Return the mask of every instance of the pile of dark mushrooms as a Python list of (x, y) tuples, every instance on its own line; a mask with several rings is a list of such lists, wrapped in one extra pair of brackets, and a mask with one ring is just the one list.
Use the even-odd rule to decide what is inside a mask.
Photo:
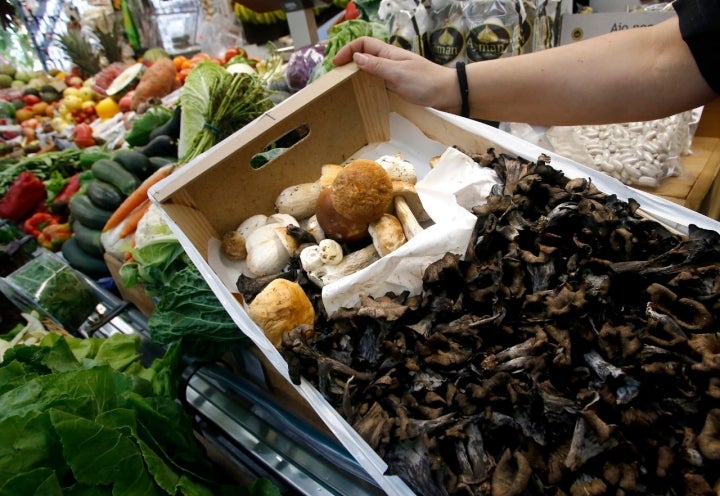
[(465, 257), (449, 254), (426, 269), (422, 294), (390, 294), (377, 298), (363, 297), (359, 308), (341, 310), (328, 317), (314, 288), (306, 285), (318, 310), (314, 334), (301, 326), (285, 335), (281, 349), (295, 380), (305, 376), (388, 464), (388, 475), (397, 474), (417, 495), (717, 495), (720, 488), (720, 234), (690, 225), (688, 235), (675, 232), (641, 214), (638, 203), (601, 192), (587, 179), (569, 179), (550, 165), (548, 156), (532, 162), (490, 150), (474, 157), (479, 167), (493, 167), (503, 180), (483, 205), (473, 208), (478, 220)]

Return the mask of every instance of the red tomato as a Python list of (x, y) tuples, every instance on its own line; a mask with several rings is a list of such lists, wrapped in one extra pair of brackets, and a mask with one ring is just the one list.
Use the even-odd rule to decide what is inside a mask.
[(356, 6), (351, 0), (346, 6), (344, 17), (345, 20), (349, 20), (356, 19), (360, 17), (360, 13)]
[(237, 46), (231, 47), (226, 50), (223, 59), (223, 63), (227, 63), (231, 59), (236, 56), (240, 56), (247, 57), (247, 53), (242, 47)]
[(41, 100), (39, 97), (33, 94), (27, 94), (22, 97), (22, 99), (25, 104), (26, 105), (31, 106), (35, 104), (40, 102)]
[(80, 123), (75, 126), (74, 133), (75, 140), (82, 139), (92, 138), (93, 132), (92, 127), (85, 123)]

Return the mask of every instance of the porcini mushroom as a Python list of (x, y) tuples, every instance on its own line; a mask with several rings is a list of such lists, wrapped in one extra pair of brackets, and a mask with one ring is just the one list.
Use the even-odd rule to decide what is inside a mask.
[(372, 243), (364, 248), (354, 251), (343, 257), (342, 261), (335, 265), (323, 264), (313, 270), (307, 271), (308, 278), (315, 284), (320, 287), (324, 286), (356, 272), (368, 266), (380, 258)]
[(289, 261), (290, 257), (298, 247), (297, 240), (287, 233), (287, 225), (299, 225), (296, 219), (286, 214), (276, 214), (266, 218), (267, 223), (251, 230), (245, 239), (245, 246), (247, 253), (246, 260), (247, 268), (254, 276), (265, 276), (280, 272)]
[(318, 244), (320, 258), (322, 263), (330, 265), (337, 265), (343, 260), (343, 250), (341, 245), (337, 242), (331, 239), (323, 239)]
[(320, 192), (320, 182), (316, 181), (311, 183), (301, 183), (285, 188), (278, 196), (275, 201), (275, 211), (282, 214), (288, 214), (298, 219), (303, 219), (308, 218), (314, 214), (318, 196)]
[(381, 216), (391, 204), (393, 192), (392, 181), (386, 171), (375, 160), (357, 159), (341, 169), (330, 186), (321, 190), (318, 199), (316, 213), (319, 224), (328, 238), (343, 242), (360, 240), (368, 235), (367, 225)]
[(245, 239), (243, 235), (237, 231), (229, 231), (222, 236), (222, 249), (224, 254), (229, 258), (233, 260), (243, 260), (246, 258), (247, 254)]
[(368, 231), (373, 241), (373, 244), (380, 256), (384, 256), (394, 251), (405, 243), (407, 240), (403, 227), (397, 217), (391, 214), (383, 214), (378, 220), (374, 221), (369, 224)]
[(412, 163), (403, 158), (401, 153), (398, 153), (390, 155), (384, 155), (378, 158), (377, 162), (386, 170), (393, 181), (401, 181), (413, 184), (417, 183), (417, 175), (416, 170)]
[(253, 300), (248, 306), (248, 315), (263, 331), (273, 345), (279, 347), (282, 342), (282, 335), (303, 324), (310, 326), (314, 325), (315, 313), (312, 304), (301, 286), (295, 282), (284, 279), (275, 279), (266, 286)]
[(395, 196), (394, 201), (396, 215), (402, 226), (406, 237), (409, 240), (424, 230), (417, 220), (404, 197), (402, 196)]

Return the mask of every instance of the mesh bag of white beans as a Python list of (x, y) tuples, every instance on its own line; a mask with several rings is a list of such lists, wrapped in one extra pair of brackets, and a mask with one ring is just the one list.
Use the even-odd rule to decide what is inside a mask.
[(692, 110), (660, 119), (647, 121), (600, 125), (572, 126), (557, 126), (549, 128), (545, 135), (555, 152), (616, 178), (625, 184), (647, 187), (657, 187), (664, 178), (681, 175), (682, 171), (681, 156), (689, 154), (693, 131), (697, 121)]

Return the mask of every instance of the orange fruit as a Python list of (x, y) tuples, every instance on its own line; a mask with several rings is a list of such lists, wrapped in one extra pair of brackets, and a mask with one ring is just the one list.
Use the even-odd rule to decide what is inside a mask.
[(208, 54), (203, 52), (200, 52), (195, 54), (191, 57), (191, 60), (198, 62), (199, 61), (208, 60), (212, 57)]
[(31, 106), (32, 113), (35, 115), (45, 115), (48, 105), (46, 102), (39, 102)]
[(33, 117), (34, 115), (32, 109), (29, 107), (23, 107), (15, 111), (15, 119), (19, 124)]
[(187, 59), (186, 57), (181, 55), (177, 55), (172, 60), (174, 65), (177, 70), (181, 69), (183, 64)]

